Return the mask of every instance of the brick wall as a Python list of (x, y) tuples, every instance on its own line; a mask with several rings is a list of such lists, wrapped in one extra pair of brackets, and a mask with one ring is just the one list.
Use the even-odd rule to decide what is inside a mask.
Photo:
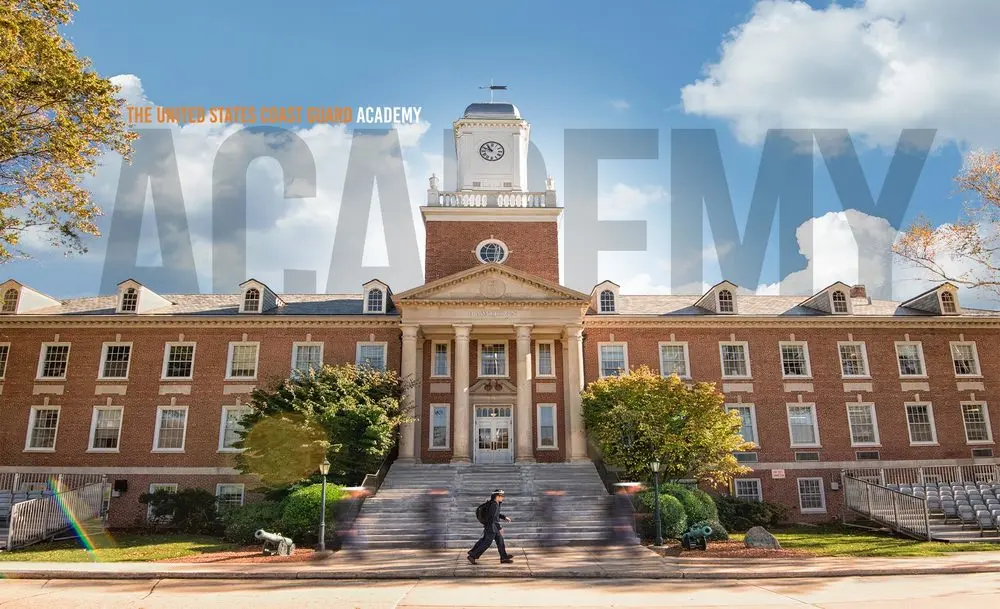
[(552, 282), (559, 283), (558, 242), (558, 227), (556, 222), (500, 222), (430, 221), (425, 224), (426, 234), (425, 281), (430, 282), (480, 265), (474, 249), (483, 240), (494, 238), (504, 242), (510, 251), (506, 266), (527, 272)]

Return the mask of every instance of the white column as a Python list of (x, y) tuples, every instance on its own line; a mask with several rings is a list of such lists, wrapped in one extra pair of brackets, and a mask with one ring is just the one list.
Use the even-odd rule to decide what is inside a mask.
[[(417, 380), (416, 373), (416, 345), (419, 326), (409, 324), (401, 326), (402, 334), (401, 374), (403, 380), (411, 383), (405, 392), (405, 406), (408, 410), (407, 414), (409, 418), (414, 419), (418, 418), (420, 414), (416, 409), (416, 388), (412, 383)], [(414, 436), (415, 426), (412, 420), (401, 425), (400, 432), (399, 454), (397, 460), (402, 463), (415, 463)]]
[(565, 328), (565, 339), (567, 343), (567, 357), (565, 378), (567, 385), (567, 407), (569, 427), (566, 434), (568, 441), (567, 459), (574, 462), (581, 461), (588, 461), (587, 444), (583, 418), (581, 393), (583, 388), (583, 374), (582, 325), (572, 325)]
[(455, 385), (454, 390), (453, 418), (454, 426), (454, 446), (452, 462), (461, 463), (471, 463), (470, 452), (470, 416), (469, 393), (469, 348), (471, 324), (453, 325), (455, 332), (455, 368), (453, 377)]
[(531, 325), (515, 325), (517, 336), (516, 370), (517, 378), (516, 431), (515, 461), (520, 462), (534, 462), (532, 423), (532, 380)]

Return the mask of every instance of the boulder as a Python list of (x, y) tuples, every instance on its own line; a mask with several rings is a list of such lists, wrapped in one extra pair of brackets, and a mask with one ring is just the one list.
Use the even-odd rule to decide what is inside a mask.
[(750, 548), (781, 549), (781, 545), (775, 537), (765, 529), (759, 526), (754, 526), (745, 534), (745, 547)]

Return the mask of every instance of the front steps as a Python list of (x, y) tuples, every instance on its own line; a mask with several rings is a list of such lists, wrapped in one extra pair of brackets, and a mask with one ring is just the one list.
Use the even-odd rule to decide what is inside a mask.
[(930, 522), (931, 536), (933, 540), (951, 543), (960, 543), (981, 542), (1000, 543), (1000, 534), (995, 530), (981, 531), (978, 526), (970, 525), (963, 527), (961, 523), (953, 520), (946, 523), (944, 517), (940, 515), (931, 515)]
[[(425, 498), (433, 488), (449, 491), (433, 512), (443, 530), (442, 537), (448, 548), (471, 547), (482, 534), (483, 526), (475, 519), (475, 507), (489, 498), (492, 489), (500, 488), (506, 492), (501, 511), (514, 521), (505, 525), (505, 540), (508, 548), (537, 546), (551, 531), (559, 545), (598, 543), (606, 537), (606, 515), (611, 501), (593, 463), (521, 464), (500, 466), (436, 464), (393, 464), (377, 495), (366, 500), (355, 525), (371, 548), (422, 547), (431, 524), (423, 511)], [(554, 524), (543, 522), (542, 508), (545, 490), (565, 490), (556, 508)]]

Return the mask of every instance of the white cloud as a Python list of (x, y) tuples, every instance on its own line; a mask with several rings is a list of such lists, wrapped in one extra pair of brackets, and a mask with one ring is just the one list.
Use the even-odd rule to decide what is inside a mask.
[(640, 218), (643, 211), (652, 203), (668, 200), (669, 194), (663, 187), (653, 185), (636, 187), (621, 183), (616, 183), (609, 192), (600, 194), (598, 200), (600, 218), (605, 220)]
[(722, 45), (720, 59), (707, 67), (704, 78), (683, 88), (680, 96), (686, 112), (730, 121), (737, 137), (744, 143), (759, 144), (768, 128), (843, 128), (875, 145), (895, 145), (903, 128), (938, 128), (938, 143), (949, 140), (974, 144), (994, 141), (1000, 134), (1000, 125), (994, 120), (996, 107), (1000, 104), (1000, 63), (997, 59), (995, 23), (1000, 22), (1000, 1), (970, 0), (960, 6), (937, 0), (862, 0), (853, 8), (833, 4), (820, 10), (796, 0), (761, 0), (746, 22), (731, 31)]
[(625, 100), (619, 99), (611, 101), (611, 104), (614, 109), (619, 111), (623, 111), (627, 110), (631, 108), (631, 104)]

